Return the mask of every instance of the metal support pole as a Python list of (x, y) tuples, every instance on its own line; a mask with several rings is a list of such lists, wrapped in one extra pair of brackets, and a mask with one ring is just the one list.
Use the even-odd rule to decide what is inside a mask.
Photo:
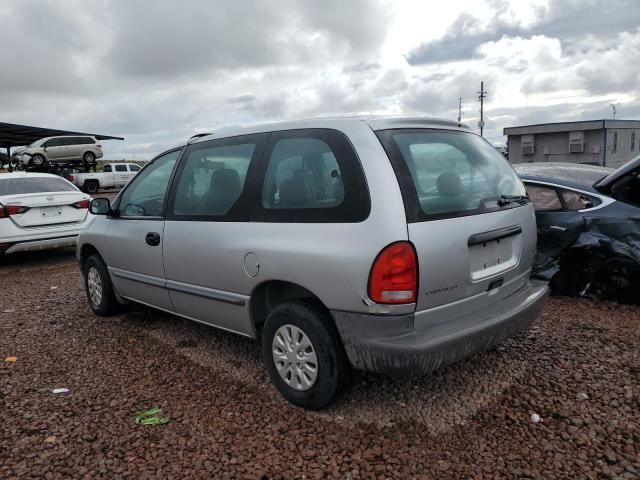
[(481, 81), (481, 89), (479, 93), (480, 109), (480, 120), (479, 124), (480, 130), (480, 135), (483, 136), (484, 124), (484, 119), (483, 108), (484, 98), (486, 98), (486, 91), (484, 91), (484, 83), (485, 82)]

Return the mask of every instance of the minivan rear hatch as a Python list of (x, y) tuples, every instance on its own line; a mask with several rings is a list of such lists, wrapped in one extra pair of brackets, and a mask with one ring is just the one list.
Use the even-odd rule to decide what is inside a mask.
[[(535, 252), (536, 230), (533, 208), (522, 183), (504, 157), (482, 138), (468, 131), (420, 128), (399, 128), (376, 132), (392, 163), (403, 195), (408, 225), (408, 237), (415, 247), (418, 256), (419, 280), (417, 311), (435, 310), (439, 321), (483, 308), (514, 292), (527, 281)], [(416, 329), (421, 325), (417, 316)]]

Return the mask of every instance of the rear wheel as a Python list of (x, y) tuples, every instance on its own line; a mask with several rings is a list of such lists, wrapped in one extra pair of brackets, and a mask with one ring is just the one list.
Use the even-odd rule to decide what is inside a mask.
[(84, 191), (89, 194), (94, 194), (98, 192), (99, 188), (99, 182), (95, 181), (86, 181), (83, 186)]
[(94, 153), (92, 152), (86, 152), (83, 156), (83, 162), (88, 165), (94, 165), (96, 161), (96, 158)]
[(116, 313), (119, 305), (116, 299), (106, 265), (98, 255), (91, 255), (84, 263), (83, 271), (85, 283), (85, 289), (90, 306), (96, 315), (103, 316), (110, 316)]
[(318, 410), (329, 406), (337, 400), (350, 384), (351, 370), (338, 333), (328, 312), (314, 303), (305, 301), (297, 301), (279, 305), (268, 315), (262, 333), (262, 346), (263, 360), (272, 381), (284, 397), (292, 404), (311, 410)]

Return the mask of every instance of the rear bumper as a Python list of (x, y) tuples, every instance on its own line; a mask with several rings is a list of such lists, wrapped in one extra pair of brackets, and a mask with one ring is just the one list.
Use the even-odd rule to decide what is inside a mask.
[(8, 254), (22, 252), (44, 250), (68, 247), (75, 247), (78, 239), (78, 234), (74, 235), (50, 238), (44, 238), (36, 240), (26, 241), (21, 241), (10, 243), (0, 243), (0, 253), (4, 253)]
[(354, 368), (384, 373), (411, 375), (424, 374), (455, 362), (477, 352), (483, 351), (527, 328), (541, 312), (548, 290), (546, 282), (529, 281), (520, 290), (480, 311), (442, 323), (414, 330), (414, 314), (402, 316), (382, 316), (332, 311), (348, 357)]

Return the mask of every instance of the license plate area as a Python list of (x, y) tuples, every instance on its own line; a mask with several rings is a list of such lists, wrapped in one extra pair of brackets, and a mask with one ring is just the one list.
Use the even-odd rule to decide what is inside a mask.
[(521, 236), (513, 236), (511, 237), (475, 244), (469, 247), (470, 272), (472, 281), (477, 281), (506, 271), (516, 266), (518, 262), (519, 258)]
[(51, 206), (53, 207), (43, 207), (39, 208), (39, 216), (46, 218), (58, 217), (62, 215), (63, 215), (63, 210), (62, 212), (63, 207), (55, 207)]

